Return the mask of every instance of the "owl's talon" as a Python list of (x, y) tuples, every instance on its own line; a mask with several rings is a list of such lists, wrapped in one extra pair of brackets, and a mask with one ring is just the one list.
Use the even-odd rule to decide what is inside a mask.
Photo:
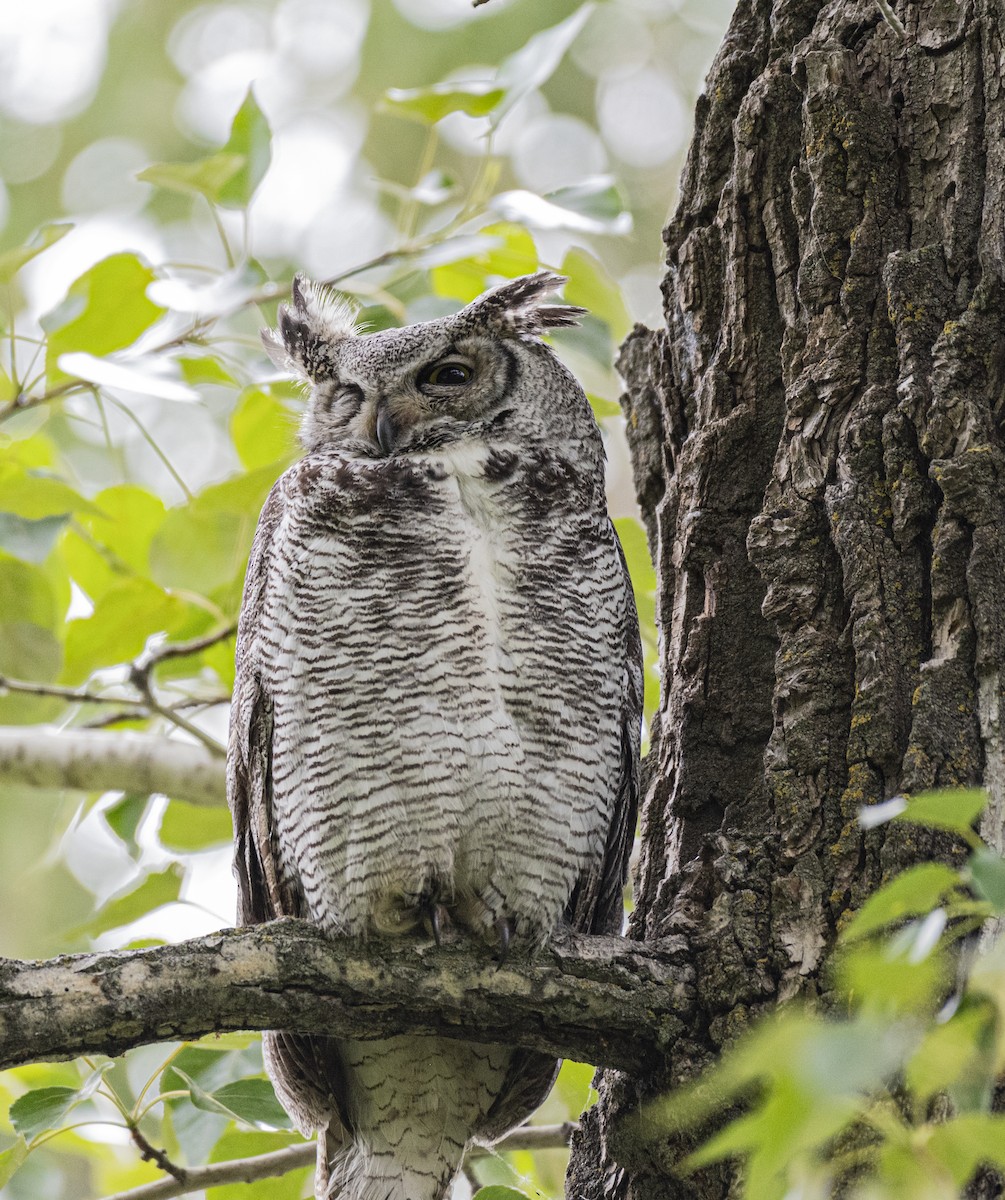
[(449, 929), (450, 923), (449, 913), (443, 903), (434, 903), (429, 905), (426, 914), (433, 937), (437, 946), (442, 946), (443, 929)]
[(499, 917), (494, 924), (499, 937), (499, 965), (503, 964), (507, 958), (511, 941), (515, 930), (516, 918)]

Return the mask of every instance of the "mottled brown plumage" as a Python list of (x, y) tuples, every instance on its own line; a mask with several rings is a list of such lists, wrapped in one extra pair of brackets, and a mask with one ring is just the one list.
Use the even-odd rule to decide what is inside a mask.
[[(229, 765), (242, 921), (250, 924), (289, 914), (312, 920), (336, 937), (371, 932), (423, 938), (439, 928), (504, 949), (510, 939), (540, 944), (563, 920), (586, 932), (617, 930), (635, 817), (642, 682), (637, 622), (624, 560), (604, 504), (602, 442), (583, 391), (539, 336), (549, 328), (574, 323), (581, 310), (539, 302), (562, 278), (541, 272), (489, 292), (452, 317), (362, 337), (354, 330), (352, 312), (303, 280), (265, 344), (277, 362), (303, 376), (313, 387), (301, 433), (307, 454), (278, 481), (263, 510), (249, 565), (240, 626)], [(350, 1200), (440, 1200), (472, 1139), (493, 1140), (527, 1116), (546, 1094), (557, 1064), (529, 1051), (413, 1035), (362, 1042), (332, 1037), (266, 1034), (266, 1061), (279, 1095), (301, 1130), (320, 1129), (318, 1190)]]

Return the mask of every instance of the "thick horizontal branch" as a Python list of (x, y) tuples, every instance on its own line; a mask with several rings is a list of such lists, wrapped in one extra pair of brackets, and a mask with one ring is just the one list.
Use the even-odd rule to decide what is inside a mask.
[(119, 790), (140, 793), (160, 792), (195, 804), (216, 805), (225, 803), (225, 766), (223, 758), (202, 745), (138, 733), (61, 730), (38, 726), (0, 728), (0, 781), (40, 788), (69, 788), (91, 791)]
[(412, 1030), (477, 1041), (518, 1045), (598, 1065), (636, 1070), (665, 1055), (680, 1031), (692, 993), (690, 969), (683, 965), (683, 939), (672, 939), (657, 947), (616, 938), (567, 935), (530, 957), (514, 951), (502, 966), (481, 947), (328, 938), (306, 923), (288, 920), (250, 929), (232, 930), (156, 949), (73, 955), (35, 964), (0, 958), (0, 1068), (97, 1052), (114, 1055), (141, 1044), (244, 1029), (284, 1029), (365, 1038)]

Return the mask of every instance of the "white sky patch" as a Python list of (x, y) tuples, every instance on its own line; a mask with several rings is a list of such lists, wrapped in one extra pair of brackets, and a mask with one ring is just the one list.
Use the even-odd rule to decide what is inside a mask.
[(338, 81), (340, 94), (349, 88), (356, 77), (361, 47), (369, 21), (369, 7), (365, 0), (341, 0), (334, 4), (329, 0), (283, 0), (276, 10), (272, 23), (274, 44), (289, 61), (292, 67), (329, 82)]
[[(4, 124), (3, 133), (0, 137), (0, 177), (8, 184), (24, 183), (43, 175), (54, 163), (62, 146), (63, 132), (59, 125), (28, 124), (7, 120)], [(0, 48), (0, 62), (4, 52)]]
[(274, 132), (272, 163), (249, 208), (252, 243), (258, 255), (281, 255), (293, 253), (306, 229), (324, 212), (327, 220), (338, 223), (342, 218), (334, 202), (344, 187), (355, 164), (365, 131), (363, 121), (308, 115)]
[(598, 88), (597, 106), (600, 128), (607, 146), (623, 161), (635, 167), (657, 167), (665, 162), (683, 145), (690, 133), (691, 121), (669, 75), (650, 68), (645, 68), (626, 77), (602, 81)]
[[(394, 0), (395, 8), (414, 25), (429, 30), (443, 30), (478, 19), (482, 14), (472, 6), (470, 0)], [(494, 0), (492, 11), (496, 13), (506, 7), (508, 0)]]
[(152, 190), (151, 186), (138, 180), (135, 175), (150, 163), (150, 155), (142, 144), (132, 139), (111, 137), (96, 140), (80, 151), (70, 163), (63, 176), (61, 195), (63, 207), (68, 213), (98, 212), (112, 210), (122, 213), (137, 213), (143, 208)]
[(33, 0), (29, 3), (9, 2), (3, 5), (2, 21), (3, 33), (0, 39), (0, 109), (26, 122), (41, 124), (68, 118), (83, 109), (90, 100), (99, 82), (105, 63), (108, 30), (119, 0)]
[(603, 173), (607, 166), (607, 153), (599, 136), (585, 121), (570, 115), (549, 113), (526, 121), (512, 153), (512, 165), (519, 180), (528, 189), (539, 192), (547, 192), (562, 186), (580, 182), (586, 177)]
[(63, 299), (70, 284), (95, 263), (110, 255), (126, 251), (136, 252), (148, 261), (158, 263), (164, 259), (163, 244), (157, 228), (144, 218), (111, 214), (103, 214), (82, 221), (67, 235), (24, 267), (19, 278), (30, 307), (36, 314), (48, 312)]
[(622, 76), (637, 70), (647, 63), (653, 48), (653, 37), (645, 21), (623, 5), (616, 7), (601, 5), (595, 8), (582, 32), (570, 49), (571, 56), (582, 70), (596, 78)]
[(234, 115), (243, 101), (249, 87), (254, 83), (257, 100), (272, 115), (275, 107), (268, 101), (275, 98), (277, 86), (280, 93), (284, 89), (275, 69), (276, 61), (274, 54), (264, 50), (249, 49), (235, 51), (215, 59), (191, 75), (177, 101), (175, 117), (181, 127), (214, 146), (226, 142)]
[(167, 49), (174, 63), (182, 74), (190, 76), (210, 66), (219, 59), (231, 54), (252, 51), (268, 51), (270, 44), (270, 29), (267, 15), (246, 5), (233, 5), (213, 4), (196, 8), (184, 15), (173, 28), (168, 40)]

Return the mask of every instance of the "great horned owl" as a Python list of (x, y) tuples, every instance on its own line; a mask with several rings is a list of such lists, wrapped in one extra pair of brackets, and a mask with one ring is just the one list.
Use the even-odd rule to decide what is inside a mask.
[[(510, 939), (539, 944), (563, 921), (582, 931), (617, 931), (635, 816), (642, 683), (637, 619), (625, 562), (605, 504), (602, 442), (586, 396), (540, 335), (549, 328), (574, 324), (583, 309), (540, 303), (564, 278), (544, 271), (497, 287), (448, 318), (360, 336), (351, 309), (308, 280), (295, 281), (292, 308), (280, 307), (279, 329), (262, 334), (271, 357), (312, 386), (301, 433), (306, 455), (278, 480), (263, 508), (250, 558), (240, 621), (228, 772), (242, 922), (256, 923), (287, 915), (309, 919), (332, 935), (468, 936), (505, 952)], [(362, 1041), (333, 1035), (265, 1034), (265, 1058), (279, 1097), (302, 1132), (319, 1131), (317, 1194), (353, 1200), (441, 1200), (471, 1140), (494, 1141), (540, 1104), (555, 1074), (555, 1060), (525, 1050), (412, 1034)]]

